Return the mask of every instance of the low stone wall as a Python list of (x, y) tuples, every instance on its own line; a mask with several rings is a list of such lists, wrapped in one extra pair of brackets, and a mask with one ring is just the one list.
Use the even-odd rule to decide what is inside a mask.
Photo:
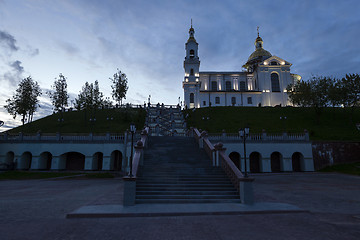
[(344, 163), (348, 163), (360, 161), (360, 142), (312, 142), (312, 148), (313, 156), (315, 171), (330, 165)]

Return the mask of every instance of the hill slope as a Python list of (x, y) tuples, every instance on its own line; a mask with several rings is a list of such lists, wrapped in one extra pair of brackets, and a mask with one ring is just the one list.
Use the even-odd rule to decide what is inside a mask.
[(274, 107), (264, 107), (260, 108), (256, 107), (213, 107), (211, 108), (204, 108), (193, 110), (186, 110), (184, 115), (188, 115), (187, 121), (188, 125), (200, 128), (212, 133), (220, 133), (223, 129), (227, 132), (232, 133), (237, 133), (239, 129), (249, 125), (251, 132), (259, 133), (264, 129), (269, 133), (286, 131), (291, 132), (303, 132), (306, 128), (309, 132), (311, 140), (360, 140), (360, 132), (356, 127), (356, 123), (360, 122), (360, 108), (353, 109), (353, 114), (351, 114), (351, 109), (341, 108), (324, 108), (320, 115), (316, 115), (314, 108)]
[[(129, 128), (130, 123), (133, 121), (138, 129), (142, 129), (144, 125), (146, 113), (144, 109), (120, 108), (122, 109), (99, 109), (92, 112), (83, 110), (81, 111), (75, 111), (53, 114), (25, 125), (9, 130), (8, 133), (16, 133), (20, 132), (27, 133), (37, 133), (39, 130), (44, 133), (52, 133), (56, 132), (67, 133), (103, 133), (107, 132), (118, 133), (122, 133)], [(94, 118), (97, 120), (95, 121), (89, 121)], [(59, 119), (65, 120), (60, 123)], [(107, 120), (107, 118), (112, 119), (114, 120)]]

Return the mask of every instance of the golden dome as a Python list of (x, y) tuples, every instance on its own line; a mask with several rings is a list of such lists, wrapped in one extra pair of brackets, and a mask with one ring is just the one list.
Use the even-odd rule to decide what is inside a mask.
[(249, 56), (248, 61), (249, 62), (253, 60), (261, 57), (261, 60), (264, 60), (272, 56), (271, 53), (262, 48), (258, 48)]

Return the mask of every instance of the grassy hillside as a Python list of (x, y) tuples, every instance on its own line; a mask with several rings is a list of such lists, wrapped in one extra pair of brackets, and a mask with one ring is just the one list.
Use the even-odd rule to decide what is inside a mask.
[[(280, 132), (285, 130), (289, 132), (302, 132), (306, 128), (309, 132), (311, 140), (360, 140), (360, 132), (356, 127), (356, 123), (360, 122), (360, 109), (355, 109), (351, 115), (351, 109), (339, 108), (325, 108), (320, 115), (316, 114), (314, 109), (310, 108), (298, 108), (288, 107), (282, 108), (264, 107), (260, 108), (256, 107), (213, 107), (211, 108), (203, 108), (195, 110), (186, 110), (188, 126), (194, 126), (215, 133), (220, 132), (224, 129), (228, 132), (234, 133), (244, 126), (250, 126), (250, 132), (259, 133), (264, 129), (269, 133), (276, 132)], [(280, 117), (286, 117), (286, 120), (280, 120)]]
[[(16, 133), (20, 132), (27, 133), (37, 133), (39, 130), (44, 133), (52, 133), (56, 132), (67, 133), (87, 133), (91, 132), (98, 133), (104, 133), (109, 131), (113, 133), (122, 133), (129, 128), (130, 122), (135, 122), (137, 129), (142, 129), (145, 121), (145, 110), (141, 109), (128, 109), (124, 108), (122, 109), (100, 109), (95, 112), (84, 111), (78, 111), (66, 112), (62, 114), (60, 113), (53, 114), (25, 125), (9, 130), (10, 133)], [(90, 119), (96, 117), (96, 122), (91, 122)], [(62, 122), (57, 121), (61, 118), (65, 120)], [(107, 120), (107, 118), (111, 118), (112, 116), (113, 120)]]

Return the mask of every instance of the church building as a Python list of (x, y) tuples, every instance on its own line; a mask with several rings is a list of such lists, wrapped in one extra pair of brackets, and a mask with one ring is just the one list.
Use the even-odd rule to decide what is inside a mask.
[(183, 82), (184, 96), (184, 103), (187, 108), (197, 108), (213, 106), (274, 106), (279, 105), (283, 106), (292, 105), (289, 101), (286, 89), (288, 85), (300, 80), (301, 76), (290, 73), (291, 63), (279, 57), (274, 56), (263, 48), (263, 39), (258, 35), (255, 41), (255, 51), (249, 56), (248, 61), (242, 66), (246, 69), (245, 71), (219, 72), (212, 71), (200, 72), (200, 61), (198, 53), (198, 44), (194, 36), (195, 31), (191, 24), (189, 31), (189, 39), (185, 45), (186, 55), (184, 62), (185, 77)]

